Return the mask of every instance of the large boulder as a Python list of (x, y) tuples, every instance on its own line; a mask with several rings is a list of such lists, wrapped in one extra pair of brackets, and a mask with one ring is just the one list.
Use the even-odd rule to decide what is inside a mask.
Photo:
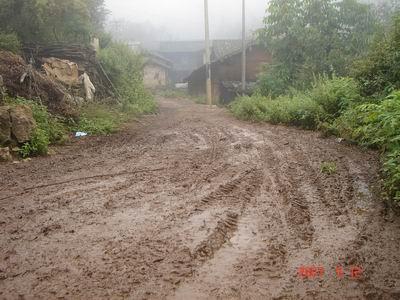
[(36, 123), (33, 117), (31, 108), (25, 105), (20, 105), (22, 106), (18, 106), (10, 108), (11, 130), (12, 135), (18, 143), (22, 143), (26, 142), (30, 140), (34, 131), (36, 127)]
[(5, 144), (11, 140), (11, 124), (10, 115), (9, 113), (10, 107), (6, 106), (0, 106), (0, 146)]

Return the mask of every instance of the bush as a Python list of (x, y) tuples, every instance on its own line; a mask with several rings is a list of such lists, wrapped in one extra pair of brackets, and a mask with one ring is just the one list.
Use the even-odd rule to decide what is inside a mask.
[(66, 127), (62, 121), (58, 118), (49, 114), (46, 107), (31, 100), (27, 100), (23, 98), (18, 98), (16, 99), (7, 99), (8, 104), (13, 105), (28, 105), (32, 110), (33, 116), (36, 122), (36, 128), (30, 141), (23, 144), (20, 149), (20, 155), (24, 157), (47, 154), (49, 144), (56, 144), (63, 143), (67, 137), (67, 132)]
[(353, 76), (360, 82), (363, 94), (367, 96), (373, 96), (376, 98), (380, 98), (389, 94), (393, 91), (400, 88), (400, 56), (399, 52), (400, 42), (400, 13), (397, 13), (397, 16), (393, 18), (393, 23), (390, 32), (386, 34), (381, 34), (372, 47), (367, 56), (355, 63), (352, 69)]
[(295, 90), (291, 90), (291, 95), (280, 96), (274, 99), (268, 98), (258, 95), (251, 97), (240, 97), (231, 107), (232, 111), (238, 118), (255, 121), (265, 121), (273, 123), (279, 123), (297, 126), (308, 129), (315, 129), (326, 123), (325, 127), (327, 127), (348, 108), (360, 103), (361, 98), (358, 86), (355, 80), (346, 77), (342, 78), (335, 77), (331, 79), (322, 77), (315, 81), (311, 90), (304, 92), (300, 92)]
[[(278, 104), (282, 107), (279, 109), (289, 115), (289, 120), (287, 124), (301, 127), (307, 129), (315, 129), (319, 122), (320, 117), (322, 113), (321, 107), (314, 101), (306, 95), (299, 93), (292, 98), (284, 97)], [(277, 101), (280, 99), (278, 97)]]
[(400, 148), (395, 148), (388, 153), (384, 159), (383, 169), (385, 176), (386, 174), (385, 186), (387, 190), (389, 197), (393, 198), (400, 205)]
[(390, 196), (400, 202), (400, 115), (400, 91), (393, 93), (379, 104), (363, 104), (348, 110), (339, 118), (333, 123), (339, 135), (365, 146), (381, 149), (384, 153), (383, 161), (384, 161), (383, 169), (386, 176), (385, 186)]
[(16, 53), (20, 52), (21, 48), (21, 44), (19, 40), (17, 35), (14, 33), (9, 34), (0, 32), (0, 49), (10, 51), (14, 53)]
[(264, 96), (268, 96), (274, 98), (285, 94), (289, 89), (289, 75), (277, 66), (272, 65), (262, 73), (260, 75), (258, 79), (257, 90), (258, 93)]
[(247, 96), (243, 96), (238, 98), (230, 104), (230, 108), (233, 114), (238, 118), (243, 120), (256, 121), (265, 121), (266, 105), (266, 98), (259, 96), (252, 96), (254, 97)]
[(145, 88), (143, 82), (143, 60), (142, 56), (138, 54), (127, 45), (120, 43), (112, 43), (108, 46), (100, 51), (100, 60), (122, 98), (121, 100), (124, 108), (124, 110), (140, 113), (148, 113), (153, 112), (156, 108), (155, 102), (152, 96)]
[(359, 88), (357, 83), (354, 79), (346, 77), (341, 78), (335, 77), (330, 79), (323, 77), (315, 81), (309, 95), (311, 99), (321, 106), (324, 112), (324, 117), (325, 121), (331, 121), (340, 116), (349, 106), (361, 103), (361, 98)]
[(340, 135), (349, 139), (356, 141), (361, 144), (366, 146), (387, 149), (396, 144), (400, 144), (400, 92), (395, 92), (380, 103), (378, 104), (372, 103), (360, 105), (348, 110), (339, 118), (334, 123)]
[(43, 155), (47, 154), (48, 150), (48, 145), (50, 144), (50, 140), (48, 135), (46, 131), (39, 127), (37, 128), (36, 128), (34, 133), (30, 141), (22, 145), (19, 151), (19, 154), (24, 158), (31, 156), (38, 155)]
[(285, 124), (302, 127), (308, 129), (313, 129), (317, 127), (322, 110), (312, 99), (305, 95), (300, 93), (292, 97), (286, 96), (282, 96), (275, 99), (266, 98), (258, 95), (252, 97), (246, 96), (238, 98), (231, 106), (231, 110), (235, 116), (241, 119), (255, 121), (263, 121), (275, 124)]

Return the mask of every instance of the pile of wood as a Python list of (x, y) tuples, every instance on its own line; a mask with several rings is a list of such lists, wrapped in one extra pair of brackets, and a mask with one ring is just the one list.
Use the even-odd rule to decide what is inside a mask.
[(44, 63), (45, 58), (53, 57), (70, 61), (78, 64), (80, 73), (86, 72), (96, 88), (96, 98), (102, 99), (110, 97), (116, 99), (118, 95), (111, 81), (108, 77), (100, 63), (96, 58), (96, 52), (93, 48), (80, 45), (72, 45), (58, 44), (48, 45), (28, 44), (23, 47), (23, 53), (24, 57), (27, 62), (32, 61), (36, 68), (40, 68)]
[(22, 57), (9, 52), (0, 50), (0, 75), (2, 76), (4, 87), (9, 95), (15, 97), (19, 96), (28, 99), (36, 99), (48, 107), (50, 111), (61, 115), (74, 117), (77, 116), (77, 112), (74, 99), (63, 85), (56, 82), (49, 77), (39, 72), (31, 65), (26, 63)]

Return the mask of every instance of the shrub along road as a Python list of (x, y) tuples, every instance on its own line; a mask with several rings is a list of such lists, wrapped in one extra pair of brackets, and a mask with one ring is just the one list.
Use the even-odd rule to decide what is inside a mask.
[(206, 107), (183, 100), (160, 99), (160, 113), (128, 125), (120, 133), (106, 137), (88, 137), (59, 148), (56, 155), (38, 158), (17, 164), (1, 164), (0, 202), (1, 246), (0, 269), (0, 298), (13, 298), (21, 296), (37, 298), (80, 298), (185, 299), (208, 298), (251, 299), (400, 299), (400, 268), (400, 218), (379, 198), (378, 155), (331, 139), (321, 139), (317, 133), (279, 126), (248, 123), (236, 120), (223, 109)]

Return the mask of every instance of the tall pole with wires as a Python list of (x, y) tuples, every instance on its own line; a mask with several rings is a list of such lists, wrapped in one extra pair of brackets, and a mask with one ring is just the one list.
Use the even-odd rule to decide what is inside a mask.
[(208, 5), (208, 0), (204, 0), (205, 20), (205, 55), (206, 75), (206, 85), (207, 103), (208, 105), (212, 105), (212, 100), (211, 81), (211, 76), (210, 49), (209, 30), (209, 26)]
[(246, 21), (245, 4), (245, 0), (242, 0), (242, 92), (244, 95), (246, 88)]

